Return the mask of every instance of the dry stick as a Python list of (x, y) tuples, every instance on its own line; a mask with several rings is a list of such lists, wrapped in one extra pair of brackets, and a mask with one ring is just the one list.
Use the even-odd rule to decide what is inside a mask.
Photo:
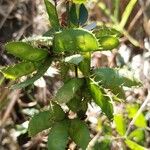
[(9, 87), (14, 83), (14, 81), (10, 81), (7, 86), (7, 88), (6, 86), (4, 91), (3, 91), (1, 96), (0, 97), (0, 102), (4, 100), (7, 96), (10, 91)]
[(92, 148), (95, 144), (100, 136), (102, 132), (100, 130), (89, 143), (87, 147), (87, 150), (91, 150)]
[(31, 22), (25, 25), (18, 31), (18, 36), (17, 34), (16, 40), (20, 40), (20, 39), (24, 33), (27, 28), (33, 24), (33, 22)]
[(127, 30), (129, 32), (132, 30), (135, 24), (141, 16), (143, 12), (142, 9), (140, 9), (132, 20)]
[(147, 2), (146, 6), (144, 8), (140, 8), (140, 9), (132, 20), (127, 30), (129, 33), (131, 31), (137, 21), (141, 16), (143, 13), (144, 15), (144, 10), (145, 12), (150, 4), (150, 0), (149, 2)]
[(1, 19), (0, 26), (0, 30), (2, 28), (5, 22), (9, 16), (10, 14), (13, 10), (16, 5), (16, 1), (12, 2), (11, 2), (10, 6), (7, 12), (8, 12), (2, 20)]
[(19, 89), (14, 91), (10, 94), (10, 96), (11, 100), (5, 112), (1, 121), (1, 124), (0, 125), (3, 126), (4, 125), (12, 110), (15, 104), (18, 99), (20, 94), (20, 90)]
[(145, 100), (139, 109), (134, 117), (131, 121), (125, 134), (125, 137), (127, 137), (130, 132), (131, 129), (137, 119), (142, 112), (145, 108), (148, 103), (149, 101), (150, 103), (150, 90), (148, 90), (148, 94)]

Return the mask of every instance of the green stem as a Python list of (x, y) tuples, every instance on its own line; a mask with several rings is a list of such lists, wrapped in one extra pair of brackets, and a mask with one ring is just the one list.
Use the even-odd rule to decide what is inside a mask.
[(135, 4), (136, 4), (137, 0), (130, 0), (130, 1), (126, 7), (124, 12), (123, 13), (122, 18), (120, 22), (120, 25), (123, 29), (126, 24), (131, 13), (134, 8)]
[(114, 16), (117, 21), (119, 21), (119, 8), (120, 0), (114, 0)]

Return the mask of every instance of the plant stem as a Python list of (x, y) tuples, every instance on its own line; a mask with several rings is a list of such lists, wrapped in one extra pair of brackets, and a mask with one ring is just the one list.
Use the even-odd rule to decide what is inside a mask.
[(127, 137), (130, 132), (131, 129), (137, 119), (142, 112), (145, 108), (145, 107), (148, 103), (150, 100), (150, 91), (149, 89), (148, 94), (145, 100), (139, 109), (134, 117), (131, 121), (125, 134), (125, 137)]

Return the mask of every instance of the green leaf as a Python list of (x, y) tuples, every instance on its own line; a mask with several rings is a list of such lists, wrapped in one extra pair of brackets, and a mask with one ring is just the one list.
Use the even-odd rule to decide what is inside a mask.
[(76, 55), (72, 55), (70, 56), (65, 58), (65, 62), (72, 64), (77, 65), (82, 61), (83, 61), (83, 56), (79, 54), (74, 54)]
[(93, 148), (91, 149), (94, 150), (110, 150), (111, 148), (111, 141), (109, 139), (105, 138), (105, 139), (99, 142), (97, 141)]
[(38, 133), (42, 131), (51, 127), (53, 123), (53, 120), (51, 120), (51, 116), (50, 111), (44, 111), (42, 112), (41, 112), (33, 116), (29, 123), (28, 132), (29, 132), (29, 136), (33, 137), (34, 136)]
[(86, 124), (82, 121), (78, 119), (74, 119), (72, 120), (71, 121), (71, 122), (69, 130), (69, 134), (72, 140), (79, 146), (84, 150), (85, 150), (90, 140), (90, 136), (88, 128)]
[(88, 17), (88, 11), (83, 3), (82, 5), (81, 3), (79, 10), (79, 24), (82, 25), (87, 21)]
[(43, 34), (44, 37), (53, 37), (55, 32), (56, 31), (52, 28), (50, 29)]
[(102, 47), (102, 49), (107, 50), (111, 50), (118, 47), (119, 46), (119, 42), (118, 38), (111, 36), (103, 36), (105, 37), (101, 37), (99, 40), (100, 47)]
[(25, 60), (34, 61), (39, 61), (43, 60), (48, 56), (48, 52), (47, 51), (43, 49), (37, 48), (32, 47), (31, 45), (24, 42), (10, 42), (5, 45), (5, 50), (6, 48), (7, 52), (15, 56)]
[(73, 78), (71, 79), (64, 84), (57, 92), (55, 98), (55, 100), (59, 103), (66, 103), (70, 101), (74, 96), (76, 93), (80, 88), (83, 84), (84, 80), (80, 78)]
[(29, 123), (29, 129), (28, 127), (29, 135), (33, 137), (34, 136), (38, 133), (46, 129), (51, 128), (53, 124), (57, 121), (60, 121), (64, 119), (65, 118), (65, 114), (61, 107), (57, 104), (54, 102), (52, 102), (50, 106), (50, 109), (46, 111), (43, 111), (33, 116)]
[[(128, 113), (128, 117), (130, 118), (134, 118), (139, 108), (140, 107), (136, 104), (131, 105), (129, 104), (128, 104), (126, 107), (126, 109)], [(148, 126), (147, 125), (145, 117), (143, 113), (141, 113), (137, 118), (134, 124), (138, 127), (144, 128)]]
[(105, 26), (101, 26), (103, 27), (98, 27), (98, 28), (94, 30), (94, 33), (96, 37), (99, 41), (101, 51), (102, 50), (111, 50), (119, 46), (119, 42), (118, 38), (120, 35), (120, 33), (116, 30), (112, 28), (109, 28)]
[(126, 141), (125, 139), (125, 142), (130, 149), (133, 150), (148, 150), (148, 149), (132, 141), (127, 139)]
[(94, 72), (95, 78), (94, 78), (96, 82), (100, 82), (100, 86), (101, 85), (105, 88), (107, 88), (111, 90), (116, 96), (117, 94), (119, 98), (123, 98), (125, 97), (124, 92), (122, 88), (122, 86), (126, 86), (129, 87), (133, 86), (137, 86), (141, 84), (138, 80), (134, 78), (132, 74), (128, 70), (124, 69), (117, 69), (116, 67), (116, 69), (104, 67), (105, 68), (101, 68), (94, 70)]
[(25, 75), (27, 75), (31, 73), (36, 70), (36, 69), (33, 63), (31, 62), (23, 62), (10, 66), (6, 67), (1, 69), (0, 72), (2, 72), (5, 77), (11, 79), (15, 80), (16, 79), (21, 77)]
[(45, 72), (46, 72), (50, 65), (52, 61), (52, 59), (51, 58), (47, 58), (49, 59), (45, 59), (47, 60), (39, 66), (37, 70), (37, 72), (33, 77), (28, 79), (23, 82), (16, 84), (11, 87), (11, 89), (14, 89), (23, 88), (31, 84), (32, 84), (42, 76), (43, 76)]
[(114, 116), (114, 120), (116, 127), (117, 132), (122, 136), (124, 136), (126, 132), (126, 123), (124, 119), (124, 116), (121, 114), (115, 114)]
[(74, 112), (77, 112), (80, 108), (79, 107), (81, 102), (81, 98), (76, 96), (72, 98), (67, 104), (67, 105), (69, 108), (70, 109)]
[(79, 68), (85, 77), (89, 76), (90, 74), (91, 65), (90, 67), (91, 63), (91, 56), (90, 52), (87, 52), (82, 55), (83, 57), (83, 61), (80, 62), (79, 67)]
[(80, 4), (85, 3), (87, 1), (85, 0), (73, 0), (73, 3)]
[(98, 42), (94, 35), (90, 32), (84, 29), (77, 28), (74, 28), (70, 29), (66, 29), (62, 31), (58, 32), (55, 34), (53, 43), (54, 47), (54, 52), (89, 52), (98, 50), (99, 47)]
[(61, 77), (63, 80), (64, 81), (68, 80), (69, 76), (68, 73), (70, 68), (69, 67), (71, 66), (63, 61), (60, 63), (60, 73)]
[(101, 87), (97, 85), (94, 81), (90, 80), (89, 83), (89, 87), (90, 93), (95, 103), (101, 108), (103, 113), (111, 120), (112, 120), (113, 116), (113, 106), (111, 102), (109, 97), (107, 96), (106, 95)]
[(97, 39), (101, 39), (102, 37), (109, 36), (118, 37), (118, 39), (121, 35), (121, 33), (115, 29), (114, 28), (110, 28), (105, 26), (101, 26), (99, 27), (98, 27), (93, 31)]
[(49, 110), (53, 118), (51, 118), (55, 121), (60, 121), (64, 119), (65, 117), (65, 113), (61, 107), (61, 106), (56, 103), (52, 101), (50, 104), (50, 109)]
[(49, 20), (53, 29), (58, 30), (60, 27), (58, 16), (56, 8), (49, 0), (44, 0), (46, 8), (49, 18)]
[(136, 129), (130, 133), (128, 137), (129, 139), (134, 141), (140, 144), (144, 144), (145, 140), (145, 133), (144, 129), (139, 128), (137, 129)]
[(61, 106), (56, 103), (52, 101), (50, 107), (49, 111), (50, 109), (50, 111), (53, 116), (54, 121), (60, 121), (64, 119), (65, 119), (66, 116), (65, 113), (61, 107)]
[(76, 6), (77, 5), (73, 3), (70, 8), (69, 14), (69, 18), (70, 22), (77, 26), (79, 22), (77, 15)]
[(69, 122), (68, 120), (64, 120), (64, 121), (59, 122), (55, 124), (54, 125), (50, 131), (50, 132), (48, 136), (48, 150), (66, 150), (68, 138)]

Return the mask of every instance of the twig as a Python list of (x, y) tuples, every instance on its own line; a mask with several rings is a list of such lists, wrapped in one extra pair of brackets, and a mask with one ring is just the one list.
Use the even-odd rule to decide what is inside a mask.
[(0, 125), (3, 126), (4, 125), (12, 110), (18, 98), (19, 98), (20, 90), (16, 90), (14, 91), (10, 94), (11, 100), (5, 112), (1, 121), (1, 124)]
[(127, 30), (129, 33), (133, 28), (134, 26), (137, 21), (141, 16), (143, 11), (141, 10), (143, 9), (140, 9), (132, 20)]
[(91, 150), (93, 146), (94, 146), (100, 136), (100, 134), (103, 132), (99, 131), (89, 143), (87, 147), (87, 150)]
[(150, 100), (150, 91), (148, 91), (148, 94), (145, 100), (139, 109), (134, 117), (131, 121), (125, 134), (125, 136), (126, 138), (128, 134), (129, 134), (132, 127), (139, 116), (145, 108), (145, 107), (148, 103)]
[(2, 28), (5, 22), (9, 16), (10, 14), (13, 10), (16, 5), (16, 1), (12, 2), (11, 2), (10, 6), (7, 11), (8, 12), (1, 21), (0, 24), (0, 30)]
[(1, 96), (0, 97), (0, 102), (4, 100), (7, 96), (10, 91), (9, 87), (14, 83), (14, 81), (10, 81), (6, 87), (5, 87), (4, 91), (3, 91)]

